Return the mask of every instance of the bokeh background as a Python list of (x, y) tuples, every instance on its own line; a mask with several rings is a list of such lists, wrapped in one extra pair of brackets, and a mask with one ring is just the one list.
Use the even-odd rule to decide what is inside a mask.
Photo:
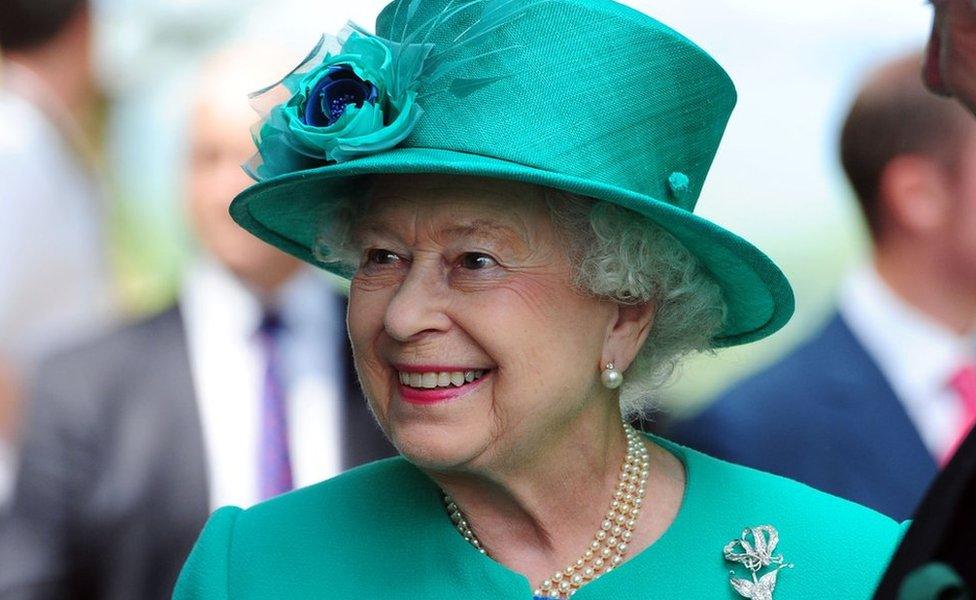
[[(697, 41), (729, 71), (739, 90), (739, 102), (699, 204), (699, 212), (757, 243), (782, 266), (797, 292), (797, 313), (790, 326), (770, 340), (689, 360), (662, 396), (662, 406), (677, 414), (694, 411), (729, 381), (742, 376), (772, 360), (820, 322), (829, 309), (833, 293), (845, 270), (860, 259), (865, 240), (857, 210), (839, 168), (836, 146), (839, 125), (860, 76), (873, 64), (923, 46), (931, 18), (929, 6), (921, 0), (820, 0), (816, 2), (784, 2), (780, 0), (624, 0), (629, 4), (660, 19)], [(243, 38), (293, 53), (296, 65), (323, 33), (337, 33), (348, 19), (370, 28), (385, 0), (95, 0), (97, 69), (105, 96), (103, 154), (112, 197), (111, 226), (113, 264), (126, 310), (138, 314), (168, 304), (177, 288), (178, 272), (189, 251), (180, 209), (188, 83), (200, 60), (220, 45)]]

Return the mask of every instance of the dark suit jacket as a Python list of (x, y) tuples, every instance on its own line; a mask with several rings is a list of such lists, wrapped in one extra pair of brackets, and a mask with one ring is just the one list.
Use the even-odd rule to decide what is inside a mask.
[(835, 314), (821, 331), (774, 365), (732, 387), (694, 419), (673, 426), (672, 438), (721, 458), (801, 481), (821, 490), (858, 502), (901, 521), (910, 517), (937, 472), (937, 466), (883, 374), (840, 316)]
[[(875, 596), (875, 600), (896, 600), (907, 579), (935, 561), (950, 567), (958, 577), (962, 587), (971, 593), (976, 592), (976, 429), (968, 436), (952, 459), (932, 485), (914, 516), (913, 521), (892, 560)], [(956, 587), (943, 580), (935, 580), (921, 586), (931, 597), (948, 600), (966, 597)]]
[[(41, 367), (30, 403), (11, 513), (0, 521), (0, 600), (78, 599), (145, 600), (169, 598), (179, 571), (209, 513), (209, 494), (203, 440), (191, 375), (183, 323), (177, 308), (125, 328), (54, 357)], [(347, 365), (343, 463), (348, 467), (394, 454), (360, 396), (351, 365)], [(348, 348), (340, 356), (352, 358)]]

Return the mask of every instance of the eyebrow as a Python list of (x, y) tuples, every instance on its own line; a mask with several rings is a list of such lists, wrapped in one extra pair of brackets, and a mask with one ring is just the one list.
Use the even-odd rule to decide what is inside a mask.
[(529, 244), (528, 236), (523, 232), (516, 231), (516, 229), (487, 219), (477, 219), (467, 224), (454, 226), (442, 230), (442, 233), (455, 237), (463, 237), (475, 235), (494, 234), (512, 234), (525, 244)]
[[(459, 238), (471, 236), (483, 236), (491, 234), (511, 235), (515, 237), (527, 246), (530, 245), (527, 233), (518, 231), (516, 228), (501, 224), (489, 219), (475, 219), (469, 223), (453, 226), (438, 230), (437, 234), (446, 235), (452, 238)], [(402, 241), (400, 235), (386, 225), (373, 223), (364, 223), (354, 229), (354, 237), (358, 238), (365, 234), (388, 235)]]

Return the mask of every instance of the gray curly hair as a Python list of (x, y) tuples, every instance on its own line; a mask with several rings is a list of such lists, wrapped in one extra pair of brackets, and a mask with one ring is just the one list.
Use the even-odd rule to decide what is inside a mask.
[[(549, 188), (543, 188), (551, 220), (575, 267), (574, 285), (582, 292), (630, 305), (651, 302), (655, 309), (653, 322), (646, 341), (625, 374), (624, 383), (620, 389), (620, 403), (623, 414), (630, 417), (646, 416), (655, 409), (652, 394), (670, 379), (681, 359), (694, 351), (709, 351), (724, 324), (727, 312), (721, 289), (697, 259), (675, 238), (650, 220), (628, 209), (609, 203)], [(350, 196), (334, 203), (323, 217), (313, 252), (318, 261), (339, 265), (347, 271), (354, 271), (361, 259), (353, 237), (354, 226), (367, 212), (369, 203)]]

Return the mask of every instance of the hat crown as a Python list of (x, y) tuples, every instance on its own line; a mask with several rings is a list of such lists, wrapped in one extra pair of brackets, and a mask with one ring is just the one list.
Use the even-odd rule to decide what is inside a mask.
[[(534, 168), (602, 182), (693, 210), (736, 99), (735, 89), (725, 71), (697, 45), (651, 17), (609, 0), (510, 0), (499, 4), (532, 6), (473, 44), (462, 45), (446, 54), (455, 66), (445, 77), (416, 89), (425, 113), (401, 147), (441, 149), (492, 157)], [(386, 7), (377, 19), (376, 35), (396, 42), (403, 41), (415, 28), (437, 22), (424, 39), (443, 50), (473, 26), (486, 10), (462, 10), (438, 22), (438, 17), (465, 3), (459, 0), (399, 0)]]
[[(399, 0), (381, 12), (374, 37), (352, 27), (338, 49), (322, 58), (322, 43), (294, 72), (261, 96), (283, 89), (291, 93), (283, 104), (273, 105), (260, 127), (260, 160), (253, 164), (259, 182), (238, 196), (229, 210), (236, 221), (262, 239), (306, 261), (347, 277), (353, 274), (340, 263), (323, 259), (321, 229), (338, 197), (356, 201), (368, 190), (361, 177), (394, 174), (454, 174), (522, 181), (612, 202), (658, 225), (695, 256), (720, 287), (727, 306), (726, 322), (712, 343), (723, 347), (760, 339), (783, 327), (795, 306), (789, 283), (772, 261), (744, 239), (692, 213), (736, 99), (735, 89), (724, 70), (695, 44), (654, 19), (609, 0)], [(309, 127), (299, 115), (322, 70), (337, 66), (376, 87), (378, 102), (367, 99), (365, 87), (356, 94), (326, 98), (346, 107), (339, 122), (330, 128)]]

